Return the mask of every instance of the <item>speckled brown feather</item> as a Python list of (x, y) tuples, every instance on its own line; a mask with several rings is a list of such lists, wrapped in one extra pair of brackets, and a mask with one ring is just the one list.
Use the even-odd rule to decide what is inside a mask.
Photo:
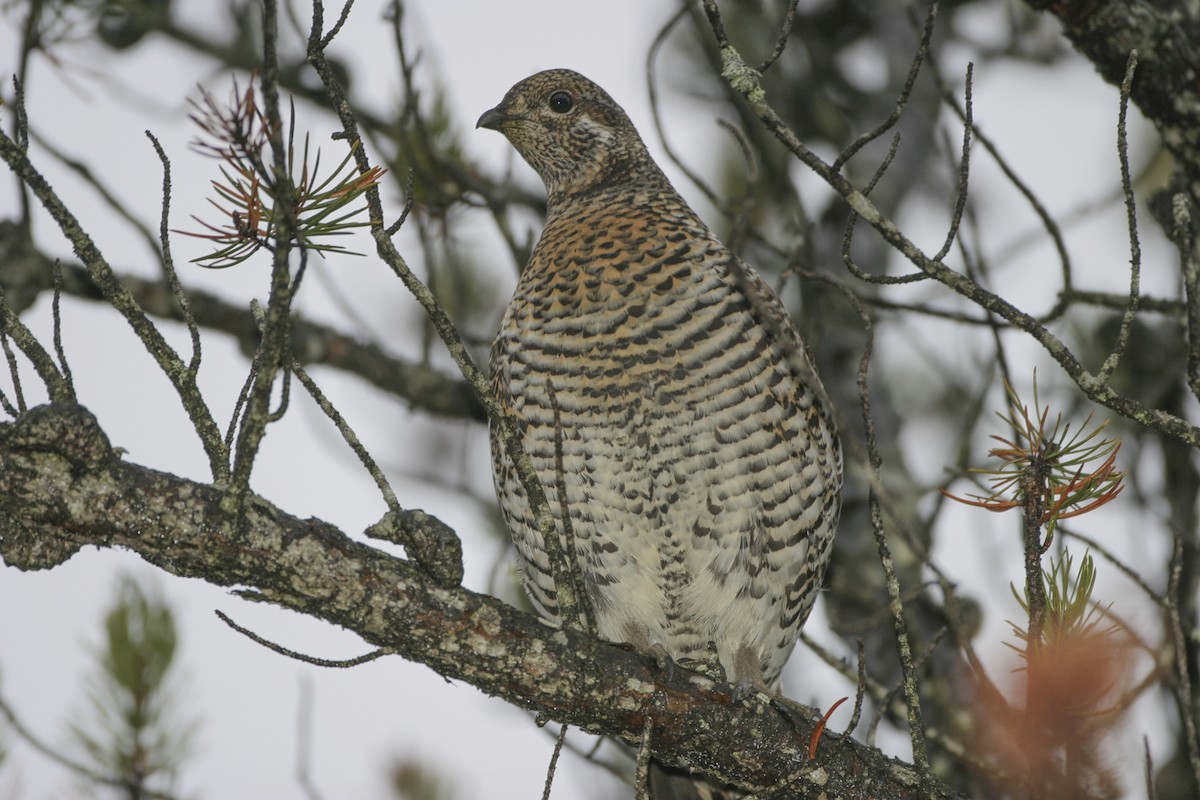
[[(806, 349), (774, 292), (723, 246), (681, 198), (651, 159), (624, 111), (601, 89), (575, 72), (551, 69), (519, 82), (479, 123), (503, 132), (546, 183), (549, 194), (547, 222), (508, 308), (492, 350), (491, 379), (501, 404), (523, 429), (523, 440), (562, 529), (562, 508), (569, 515), (576, 553), (599, 633), (609, 640), (661, 646), (675, 659), (705, 659), (711, 641), (730, 679), (774, 687), (820, 587), (840, 509), (842, 457), (827, 397)], [(495, 480), (502, 510), (523, 561), (526, 588), (540, 613), (557, 623), (554, 588), (547, 556), (508, 454), (493, 434)], [(551, 97), (565, 91), (571, 104), (565, 113), (551, 108)]]

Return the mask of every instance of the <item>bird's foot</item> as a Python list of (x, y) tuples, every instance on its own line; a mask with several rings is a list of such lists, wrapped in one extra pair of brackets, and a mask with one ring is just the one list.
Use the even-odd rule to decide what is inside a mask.
[(669, 681), (674, 678), (676, 663), (662, 643), (651, 641), (645, 628), (633, 624), (626, 626), (625, 633), (626, 643), (636, 651), (650, 655), (655, 661), (660, 670), (665, 672)]
[(736, 651), (734, 661), (734, 675), (735, 681), (732, 696), (733, 701), (739, 703), (746, 703), (753, 695), (763, 695), (768, 702), (773, 702), (779, 695), (778, 691), (767, 685), (762, 672), (761, 662), (757, 653), (748, 647), (741, 647)]

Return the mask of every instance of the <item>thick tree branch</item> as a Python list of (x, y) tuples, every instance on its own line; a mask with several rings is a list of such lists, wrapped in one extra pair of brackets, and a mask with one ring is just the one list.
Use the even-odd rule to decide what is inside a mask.
[(325, 522), (293, 518), (260, 498), (248, 501), (240, 517), (223, 510), (219, 489), (121, 461), (90, 413), (78, 406), (42, 406), (0, 427), (0, 553), (8, 564), (24, 569), (52, 568), (86, 545), (127, 548), (167, 572), (224, 586), (250, 587), (240, 593), (349, 628), (370, 643), (425, 664), (447, 678), (462, 680), (506, 701), (587, 730), (638, 743), (649, 713), (653, 754), (667, 764), (687, 765), (769, 796), (799, 797), (892, 798), (949, 798), (949, 789), (920, 781), (912, 768), (858, 742), (825, 733), (814, 761), (807, 758), (808, 741), (819, 719), (814, 711), (795, 707), (788, 716), (775, 704), (730, 701), (730, 688), (679, 668), (668, 676), (648, 658), (573, 630), (557, 630), (493, 598), (458, 588), (444, 588), (411, 563), (352, 540)]

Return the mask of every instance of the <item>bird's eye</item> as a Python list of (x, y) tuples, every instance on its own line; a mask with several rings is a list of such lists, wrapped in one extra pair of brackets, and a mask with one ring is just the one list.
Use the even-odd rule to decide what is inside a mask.
[(556, 91), (549, 97), (549, 105), (552, 110), (557, 113), (565, 113), (571, 110), (573, 106), (573, 100), (570, 94), (565, 91)]

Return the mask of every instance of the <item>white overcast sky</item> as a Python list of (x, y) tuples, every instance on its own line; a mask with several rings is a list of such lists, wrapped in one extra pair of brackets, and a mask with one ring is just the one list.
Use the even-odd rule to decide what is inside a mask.
[[(553, 741), (521, 711), (396, 657), (339, 672), (288, 661), (233, 633), (212, 614), (219, 608), (262, 635), (318, 657), (349, 658), (367, 649), (355, 636), (293, 614), (244, 602), (215, 587), (157, 575), (132, 554), (87, 550), (48, 574), (0, 568), (0, 691), (41, 737), (67, 746), (67, 724), (84, 705), (83, 679), (115, 577), (123, 571), (154, 579), (178, 612), (186, 676), (177, 695), (184, 710), (202, 721), (199, 750), (181, 777), (184, 795), (213, 798), (302, 796), (295, 773), (298, 699), (307, 680), (316, 698), (309, 775), (324, 797), (385, 798), (384, 767), (393, 755), (425, 760), (450, 779), (457, 797), (539, 798)], [(647, 46), (675, 3), (614, 0), (602, 4), (541, 0), (409, 2), (408, 43), (423, 52), (422, 77), (436, 74), (464, 128), (463, 145), (497, 174), (513, 161), (510, 146), (494, 132), (470, 130), (470, 124), (517, 80), (541, 68), (572, 67), (599, 82), (624, 105), (655, 151), (643, 67)], [(214, 164), (191, 153), (185, 101), (200, 83), (222, 98), (229, 84), (210, 62), (153, 39), (123, 57), (89, 43), (59, 49), (60, 67), (36, 57), (28, 90), (30, 125), (57, 147), (87, 164), (153, 227), (158, 217), (159, 164), (142, 132), (149, 127), (161, 140), (175, 167), (174, 226), (188, 227), (187, 215), (201, 213)], [(975, 74), (976, 116), (1050, 208), (1060, 212), (1107, 193), (1114, 186), (1116, 94), (1084, 62), (1071, 61), (1053, 72), (994, 62)], [(168, 387), (122, 322), (105, 307), (67, 301), (63, 335), (81, 398), (131, 461), (199, 479), (206, 478), (205, 462)], [(385, 508), (358, 465), (309, 403), (297, 399), (287, 422), (272, 429), (256, 471), (255, 490), (292, 514), (318, 516), (354, 533), (379, 518)], [(484, 532), (480, 506), (423, 477), (425, 465), (404, 455), (429, 438), (429, 419), (354, 381), (320, 370), (315, 377), (349, 416), (370, 449), (387, 463), (402, 505), (425, 508), (458, 529), (467, 545), (467, 586), (482, 591), (501, 546)], [(412, 330), (418, 307), (374, 260), (341, 258), (324, 265), (374, 335), (396, 337), (395, 352), (417, 354), (398, 340)], [(382, 0), (360, 0), (334, 50), (354, 66), (357, 94), (382, 108), (396, 100), (399, 83)], [(35, 147), (35, 158), (117, 269), (150, 275), (156, 270), (144, 245), (97, 202), (95, 195)], [(1003, 521), (976, 517), (955, 537), (945, 537), (938, 558), (1004, 604), (1010, 574), (993, 564), (1011, 560)], [(1119, 291), (1128, 259), (1121, 210), (1116, 209), (1071, 235), (1083, 282)], [(0, 797), (51, 798), (75, 793), (71, 777), (9, 736), (10, 760), (0, 771)], [(176, 237), (176, 259), (185, 280), (243, 304), (267, 290), (263, 262), (211, 273), (186, 263), (203, 245)], [(676, 145), (697, 156), (722, 137), (708, 112), (669, 80), (670, 56), (661, 86)], [(483, 427), (438, 425), (450, 465), (461, 467), (461, 481), (485, 503), (492, 502)], [(230, 342), (212, 334), (205, 339), (204, 382), (218, 419), (227, 419), (246, 366)], [(790, 696), (825, 707), (852, 690), (809, 654), (798, 650), (786, 678)], [(973, 172), (975, 200), (992, 213), (994, 242), (1004, 242), (1032, 225), (1028, 211), (1003, 211), (1012, 191), (995, 190), (995, 171), (980, 158)], [(556, 797), (599, 797), (612, 788), (603, 772), (568, 755), (559, 769)], [(946, 209), (913, 209), (906, 220), (918, 243), (941, 241)], [(347, 328), (352, 324), (323, 298), (323, 287), (310, 277), (300, 300), (304, 313)], [(1152, 248), (1147, 254), (1146, 291), (1164, 294), (1173, 286), (1174, 261)], [(1161, 546), (1114, 534), (1109, 543), (1149, 570), (1161, 560)], [(1055, 266), (1041, 247), (1013, 277), (1013, 290)], [(0, 72), (11, 75), (17, 33), (8, 19), (0, 29)], [(172, 3), (198, 30), (211, 27), (209, 2)], [(1035, 346), (1018, 346), (1022, 372), (1054, 370)], [(16, 216), (12, 181), (0, 175), (0, 219)], [(515, 279), (505, 256), (495, 276), (498, 309)], [(41, 219), (40, 245), (70, 257), (69, 249)], [(1005, 606), (988, 621), (993, 641), (1007, 635), (1002, 620), (1015, 609)], [(333, 123), (310, 115), (315, 143), (325, 144)], [(45, 302), (27, 317), (38, 333), (49, 335)], [(895, 342), (881, 342), (879, 359), (906, 357)], [(937, 453), (925, 477), (936, 482), (945, 453)], [(808, 629), (826, 641), (819, 608)], [(173, 342), (185, 349), (186, 335), (168, 327)], [(533, 176), (519, 164), (517, 178), (532, 186)], [(683, 193), (695, 201), (699, 193), (678, 180)]]

